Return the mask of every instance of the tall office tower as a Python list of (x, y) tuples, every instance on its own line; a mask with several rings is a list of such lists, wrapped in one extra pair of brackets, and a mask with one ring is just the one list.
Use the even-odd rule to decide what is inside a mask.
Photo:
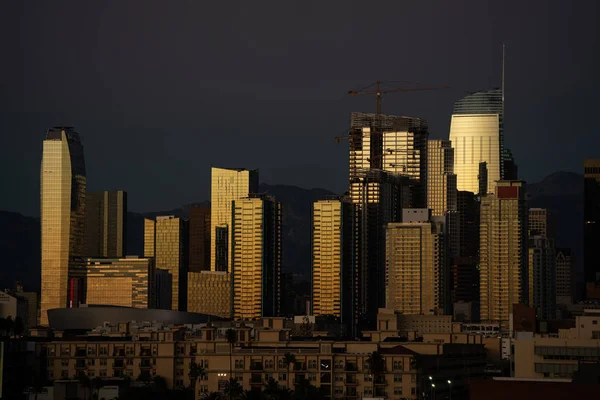
[(575, 276), (576, 272), (575, 263), (575, 256), (571, 249), (567, 248), (556, 248), (556, 276), (555, 280), (556, 284), (556, 304), (571, 304), (575, 301), (574, 297), (575, 291)]
[(154, 219), (144, 218), (144, 248), (143, 257), (155, 257), (156, 230), (156, 222)]
[(251, 194), (258, 192), (258, 170), (214, 168), (211, 168), (211, 229), (210, 234), (211, 246), (210, 250), (211, 264), (211, 271), (226, 271), (231, 272), (232, 258), (231, 254), (232, 250), (232, 203), (237, 200), (248, 197)]
[(451, 121), (450, 134), (449, 138), (455, 151), (454, 158), (454, 171), (457, 176), (457, 190), (478, 193), (479, 189), (478, 180), (479, 162), (487, 162), (488, 183), (487, 187), (488, 191), (492, 190), (503, 175), (503, 165), (502, 161), (503, 149), (503, 95), (501, 89), (492, 89), (471, 94), (456, 102)]
[(529, 232), (529, 236), (540, 236), (544, 238), (555, 239), (556, 216), (552, 211), (542, 208), (529, 208), (528, 226)]
[(600, 286), (600, 251), (598, 251), (598, 243), (600, 243), (600, 159), (588, 159), (584, 161), (584, 261), (584, 283), (594, 285), (592, 287)]
[(445, 291), (447, 284), (444, 244), (444, 217), (431, 217), (428, 209), (408, 209), (403, 212), (403, 222), (387, 224), (386, 251), (386, 307), (405, 314), (432, 314), (443, 313), (447, 301)]
[(524, 181), (498, 181), (495, 193), (484, 196), (481, 201), (480, 234), (480, 290), (481, 316), (482, 320), (499, 322), (503, 330), (508, 329), (510, 315), (514, 304), (520, 303), (527, 304), (529, 299), (528, 286), (528, 264), (527, 235), (528, 214), (526, 200), (525, 185)]
[(485, 196), (490, 188), (488, 185), (488, 177), (487, 162), (480, 162), (479, 165), (479, 170), (477, 178), (478, 178), (478, 192), (477, 192), (479, 196)]
[(152, 308), (158, 309), (171, 310), (172, 308), (172, 296), (173, 280), (172, 275), (168, 270), (154, 268), (153, 288), (152, 299)]
[(503, 168), (504, 172), (503, 179), (508, 180), (518, 180), (518, 168), (511, 150), (504, 147), (503, 154)]
[(224, 271), (196, 271), (194, 272), (188, 272), (188, 302), (187, 311), (197, 313), (214, 316), (226, 319), (231, 319), (231, 277), (229, 273)]
[(478, 261), (479, 255), (479, 240), (480, 218), (480, 203), (477, 197), (474, 193), (466, 191), (458, 191), (457, 197), (459, 221), (459, 237), (460, 249), (459, 253), (461, 257), (471, 257)]
[(105, 257), (118, 258), (123, 257), (126, 253), (126, 236), (127, 194), (123, 191), (104, 191), (100, 192), (90, 192), (86, 193), (85, 224), (85, 257)]
[(528, 278), (529, 288), (529, 305), (536, 309), (537, 317), (543, 320), (556, 319), (556, 257), (553, 240), (541, 235), (529, 236), (529, 274)]
[(358, 174), (353, 179), (350, 195), (354, 207), (353, 238), (354, 242), (353, 249), (355, 260), (355, 276), (354, 281), (356, 285), (354, 301), (354, 308), (352, 320), (356, 324), (350, 328), (353, 334), (358, 334), (361, 330), (375, 328), (378, 309), (385, 306), (385, 294), (381, 289), (385, 284), (385, 228), (388, 223), (401, 220), (400, 207), (405, 187), (402, 181), (408, 179), (404, 177), (393, 176), (381, 170), (371, 169)]
[(272, 197), (261, 195), (249, 195), (251, 196), (233, 201), (233, 247), (232, 251), (233, 313), (235, 319), (252, 319), (278, 315), (280, 311), (281, 233), (281, 204)]
[(71, 127), (55, 127), (48, 130), (43, 145), (41, 168), (41, 312), (40, 324), (48, 325), (47, 310), (55, 308), (63, 308), (68, 306), (68, 295), (73, 300), (74, 293), (68, 289), (80, 285), (75, 285), (78, 281), (73, 272), (81, 268), (83, 264), (84, 246), (86, 175), (83, 148), (78, 133)]
[(448, 244), (451, 256), (458, 256), (460, 253), (460, 218), (458, 211), (456, 183), (456, 176), (453, 172), (454, 164), (454, 150), (451, 146), (450, 142), (446, 140), (429, 140), (428, 145), (427, 197), (427, 206), (431, 211), (433, 216), (445, 216), (447, 223)]
[(207, 207), (193, 207), (190, 209), (189, 226), (189, 272), (199, 272), (205, 270), (210, 270), (210, 236), (211, 222), (210, 224), (211, 210), (209, 206)]
[(404, 206), (413, 206), (422, 207), (426, 206), (427, 198), (426, 184), (427, 180), (427, 152), (428, 126), (427, 121), (419, 118), (359, 113), (353, 112), (351, 116), (349, 165), (350, 192), (352, 193), (357, 184), (353, 182), (354, 178), (359, 177), (365, 170), (376, 169), (388, 172), (392, 175), (406, 177), (410, 192), (405, 192)]
[(321, 315), (334, 316), (349, 327), (354, 326), (353, 316), (355, 260), (353, 256), (353, 204), (342, 197), (316, 201), (313, 205), (312, 222), (312, 315)]
[(479, 302), (479, 272), (476, 261), (474, 257), (454, 257), (452, 262), (451, 271), (451, 295), (452, 303), (463, 302), (467, 303)]
[(87, 285), (86, 298), (87, 304), (119, 306), (139, 308), (151, 308), (154, 288), (154, 265), (152, 259), (135, 256), (128, 256), (124, 258), (87, 258)]
[(172, 299), (171, 306), (173, 310), (177, 310), (184, 311), (187, 304), (187, 259), (188, 255), (187, 244), (187, 222), (179, 218), (172, 216), (157, 216), (155, 221), (145, 219), (144, 248), (144, 257), (154, 257), (156, 268), (168, 271), (171, 276), (172, 282)]

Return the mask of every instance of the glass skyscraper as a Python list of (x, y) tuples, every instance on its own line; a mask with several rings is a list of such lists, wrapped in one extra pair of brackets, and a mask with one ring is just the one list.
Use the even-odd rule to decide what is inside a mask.
[(503, 112), (502, 89), (493, 89), (477, 92), (458, 100), (455, 104), (450, 127), (450, 140), (455, 151), (454, 158), (454, 171), (457, 176), (457, 190), (478, 193), (479, 187), (478, 181), (479, 167), (480, 162), (486, 162), (488, 177), (487, 191), (492, 191), (498, 181), (503, 177)]
[(47, 310), (55, 308), (62, 308), (75, 305), (82, 294), (83, 289), (76, 278), (70, 281), (72, 267), (83, 262), (84, 242), (86, 175), (83, 148), (79, 135), (72, 127), (55, 127), (48, 130), (43, 145), (41, 168), (41, 250), (42, 254), (41, 267), (41, 325), (48, 325)]

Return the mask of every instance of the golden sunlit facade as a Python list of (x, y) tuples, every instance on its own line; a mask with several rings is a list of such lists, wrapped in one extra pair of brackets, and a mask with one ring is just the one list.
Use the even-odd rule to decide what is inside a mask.
[(86, 178), (83, 148), (78, 133), (69, 127), (57, 127), (49, 130), (43, 143), (43, 150), (41, 166), (41, 302), (41, 325), (48, 325), (47, 309), (64, 308), (68, 305), (70, 267), (74, 264), (74, 258), (83, 256), (84, 248), (84, 233)]
[(224, 271), (231, 272), (232, 232), (231, 228), (232, 220), (232, 202), (249, 196), (250, 194), (258, 192), (258, 170), (215, 168), (211, 168), (211, 215), (210, 219), (211, 227), (210, 235), (211, 239), (210, 254), (210, 269), (213, 271)]
[(498, 181), (494, 194), (489, 194), (481, 199), (480, 230), (480, 304), (481, 320), (499, 322), (503, 330), (508, 328), (509, 318), (513, 305), (519, 303), (528, 304), (528, 256), (527, 237), (528, 214), (526, 202), (525, 183), (521, 181)]
[(420, 221), (415, 222), (390, 223), (387, 227), (386, 252), (386, 308), (395, 310), (404, 314), (418, 314), (431, 315), (443, 307), (443, 298), (441, 294), (444, 262), (443, 227), (441, 223)]
[(233, 241), (233, 313), (235, 319), (253, 319), (278, 315), (280, 306), (281, 228), (281, 210), (280, 203), (271, 197), (257, 195), (234, 202)]
[(197, 272), (188, 272), (188, 302), (187, 311), (197, 313), (216, 316), (222, 318), (227, 319), (231, 318), (231, 275), (224, 271), (199, 271)]
[(172, 283), (172, 299), (171, 306), (173, 310), (184, 310), (187, 304), (186, 294), (187, 290), (187, 286), (186, 282), (187, 278), (187, 250), (185, 245), (186, 241), (185, 223), (182, 219), (172, 216), (157, 216), (155, 221), (145, 219), (145, 230), (144, 257), (151, 257), (154, 255), (156, 269), (166, 270), (171, 275)]
[(312, 266), (312, 314), (334, 316), (338, 318), (346, 317), (351, 314), (352, 268), (354, 261), (352, 255), (353, 238), (352, 233), (352, 205), (349, 200), (341, 199), (331, 199), (314, 202), (313, 209)]
[(87, 260), (87, 285), (86, 296), (87, 304), (96, 305), (103, 305), (122, 306), (140, 308), (151, 308), (152, 304), (154, 267), (152, 259), (129, 256), (125, 258), (110, 259), (102, 258), (92, 258)]

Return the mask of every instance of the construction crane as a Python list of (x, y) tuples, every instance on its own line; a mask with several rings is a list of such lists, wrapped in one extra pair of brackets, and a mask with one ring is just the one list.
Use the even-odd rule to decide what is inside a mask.
[[(376, 81), (375, 83), (368, 86), (360, 90), (356, 91), (351, 91), (347, 92), (352, 96), (361, 95), (376, 95), (376, 112), (378, 115), (382, 114), (382, 95), (387, 93), (400, 92), (426, 91), (442, 89), (446, 89), (450, 87), (443, 84), (443, 86), (408, 88), (396, 88), (381, 90), (381, 85), (386, 83), (383, 81)], [(371, 90), (373, 86), (375, 86), (375, 90)]]

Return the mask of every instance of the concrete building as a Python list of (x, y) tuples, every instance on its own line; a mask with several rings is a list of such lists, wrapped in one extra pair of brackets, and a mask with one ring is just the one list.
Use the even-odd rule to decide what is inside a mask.
[(556, 237), (556, 216), (552, 211), (542, 208), (530, 208), (529, 211), (528, 227), (529, 231), (529, 236), (539, 236), (554, 240)]
[(18, 315), (17, 313), (18, 307), (18, 299), (14, 296), (6, 292), (0, 291), (0, 318), (6, 318), (10, 317), (14, 321)]
[(458, 191), (457, 198), (457, 205), (459, 220), (459, 243), (460, 247), (459, 254), (460, 257), (470, 257), (476, 260), (479, 260), (479, 246), (480, 236), (479, 232), (480, 226), (480, 203), (479, 199), (473, 192), (463, 191)]
[(529, 261), (528, 265), (529, 301), (529, 305), (535, 308), (538, 319), (545, 320), (551, 320), (556, 318), (556, 255), (553, 240), (540, 235), (529, 237)]
[(509, 325), (509, 316), (512, 311), (513, 304), (522, 303), (527, 304), (529, 300), (527, 232), (528, 214), (525, 193), (525, 183), (521, 181), (499, 181), (496, 186), (495, 193), (484, 196), (481, 202), (480, 237), (480, 289), (481, 317), (482, 321), (488, 321), (499, 322), (503, 329), (507, 330)]
[(188, 272), (188, 300), (187, 311), (202, 314), (216, 316), (220, 318), (231, 318), (232, 314), (231, 307), (231, 275), (225, 271), (202, 271), (198, 272)]
[(173, 310), (177, 310), (184, 311), (187, 304), (187, 267), (188, 263), (187, 259), (188, 255), (187, 244), (187, 222), (174, 216), (157, 216), (155, 221), (146, 219), (144, 236), (145, 240), (144, 245), (144, 257), (154, 257), (155, 268), (168, 271), (171, 276), (172, 282), (171, 294), (172, 294), (171, 306)]
[(403, 222), (387, 224), (386, 247), (386, 308), (401, 312), (405, 314), (432, 314), (440, 312), (447, 306), (446, 290), (448, 285), (446, 268), (444, 223), (430, 217), (430, 211), (426, 209), (406, 209), (403, 214)]
[(567, 248), (556, 248), (556, 276), (555, 280), (556, 284), (556, 304), (573, 304), (574, 302), (576, 269), (575, 256), (571, 249)]
[[(80, 298), (78, 290), (82, 290), (82, 282), (74, 271), (82, 265), (79, 257), (84, 256), (84, 235), (86, 191), (86, 175), (83, 148), (79, 135), (72, 127), (55, 127), (48, 130), (43, 145), (40, 192), (41, 198), (41, 325), (48, 325), (47, 310), (78, 305)], [(75, 289), (69, 292), (69, 288)]]
[(313, 204), (312, 223), (312, 315), (327, 315), (337, 317), (343, 322), (353, 325), (354, 271), (355, 261), (352, 250), (354, 244), (353, 237), (353, 207), (351, 201), (341, 198), (325, 200), (319, 200)]
[(232, 203), (237, 200), (248, 197), (250, 194), (258, 193), (258, 170), (215, 168), (211, 168), (211, 217), (210, 221), (211, 225), (210, 238), (211, 242), (210, 255), (211, 271), (224, 271), (231, 272), (233, 243), (232, 240), (232, 218), (233, 214)]
[(454, 151), (449, 140), (428, 140), (427, 206), (431, 211), (433, 216), (445, 216), (447, 223), (448, 245), (451, 256), (460, 256), (460, 217), (458, 214), (458, 206), (456, 182), (456, 176), (454, 173)]
[(85, 257), (99, 257), (120, 258), (126, 256), (127, 216), (127, 193), (123, 191), (104, 191), (100, 192), (88, 192), (86, 196), (85, 219)]
[(600, 313), (596, 310), (587, 310), (585, 315), (576, 317), (575, 328), (559, 330), (558, 338), (540, 335), (526, 336), (513, 340), (514, 350), (513, 354), (514, 366), (514, 377), (519, 378), (572, 378), (574, 373), (578, 371), (581, 365), (587, 362), (596, 362), (600, 356)]
[(87, 269), (86, 300), (87, 304), (96, 305), (106, 305), (141, 308), (154, 308), (153, 300), (154, 282), (154, 264), (153, 259), (145, 258), (140, 258), (136, 256), (128, 256), (124, 258), (107, 259), (103, 258), (93, 258), (87, 259)]
[(455, 151), (454, 157), (455, 159), (454, 172), (457, 176), (457, 190), (479, 193), (479, 184), (478, 179), (480, 162), (486, 162), (487, 174), (487, 186), (488, 192), (494, 189), (498, 180), (503, 178), (503, 94), (501, 89), (492, 89), (471, 94), (456, 102), (452, 117), (449, 138)]
[(206, 270), (210, 270), (210, 251), (211, 213), (210, 206), (206, 207), (198, 207), (190, 208), (189, 229), (189, 272), (198, 272)]
[(278, 315), (280, 310), (281, 236), (281, 204), (271, 196), (253, 195), (233, 202), (233, 247), (232, 251), (233, 313), (235, 319), (250, 320), (258, 318)]

